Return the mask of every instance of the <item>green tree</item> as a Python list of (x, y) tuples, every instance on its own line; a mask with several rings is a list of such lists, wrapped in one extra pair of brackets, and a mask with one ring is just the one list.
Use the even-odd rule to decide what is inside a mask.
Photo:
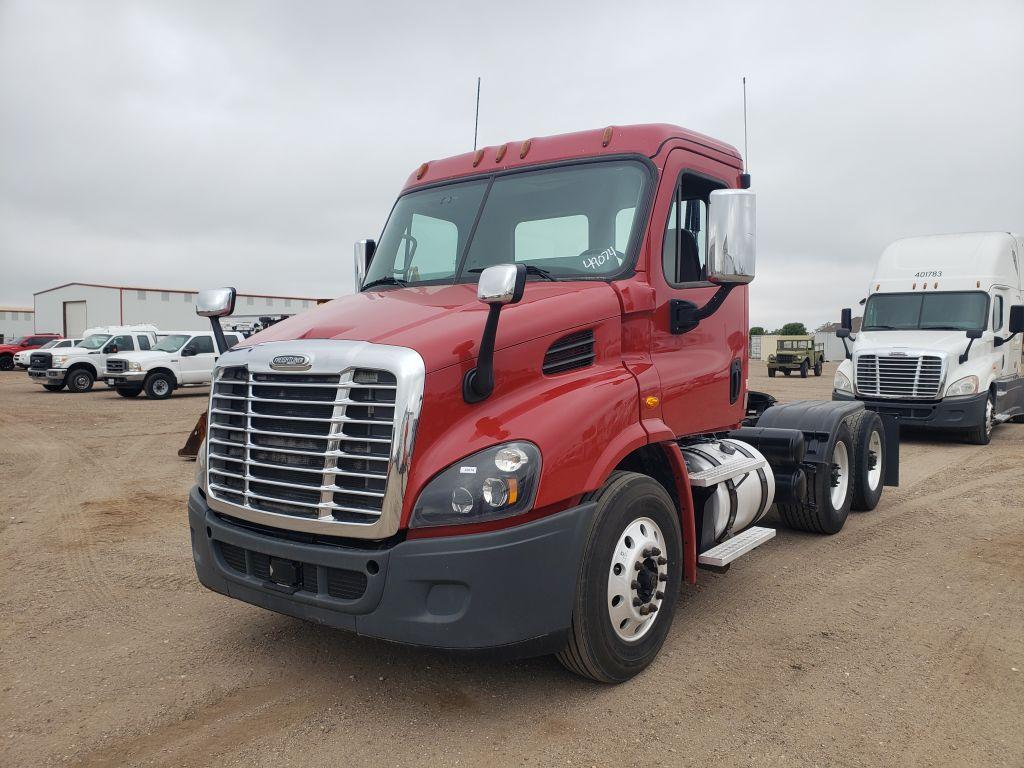
[(791, 335), (795, 336), (800, 335), (809, 335), (806, 326), (801, 322), (791, 322), (785, 324), (774, 332), (774, 334), (781, 335)]
[(759, 326), (755, 326), (750, 328), (749, 333), (750, 336), (756, 336), (765, 335), (766, 332), (764, 327)]

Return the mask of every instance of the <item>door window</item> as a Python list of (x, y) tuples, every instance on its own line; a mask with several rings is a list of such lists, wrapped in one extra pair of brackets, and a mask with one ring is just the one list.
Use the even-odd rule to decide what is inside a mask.
[(992, 329), (994, 331), (1000, 330), (1003, 326), (1003, 315), (1004, 303), (1003, 296), (998, 295), (994, 297), (993, 304)]
[(141, 335), (137, 337), (140, 350), (150, 350), (151, 347), (148, 336)]
[(118, 353), (124, 352), (134, 351), (135, 345), (131, 336), (129, 335), (122, 335), (116, 337), (106, 346), (104, 351), (111, 352), (116, 347)]
[(212, 338), (209, 336), (197, 336), (192, 339), (188, 345), (196, 350), (196, 354), (212, 354), (214, 351)]
[(723, 185), (689, 174), (683, 174), (675, 190), (666, 226), (663, 244), (663, 269), (666, 280), (670, 285), (679, 286), (695, 283), (704, 283), (707, 279), (707, 225), (708, 203), (710, 191)]

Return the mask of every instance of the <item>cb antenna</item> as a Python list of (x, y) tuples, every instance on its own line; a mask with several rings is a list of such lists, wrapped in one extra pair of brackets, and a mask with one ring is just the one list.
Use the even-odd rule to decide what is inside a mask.
[(476, 104), (474, 128), (474, 135), (473, 150), (476, 151), (477, 147), (478, 133), (479, 113), (480, 97), (481, 79), (478, 75), (477, 81), (476, 98)]
[(748, 134), (747, 121), (746, 76), (742, 77), (743, 105), (744, 141), (743, 173), (740, 175), (741, 188), (746, 189), (750, 188), (751, 179), (749, 171)]

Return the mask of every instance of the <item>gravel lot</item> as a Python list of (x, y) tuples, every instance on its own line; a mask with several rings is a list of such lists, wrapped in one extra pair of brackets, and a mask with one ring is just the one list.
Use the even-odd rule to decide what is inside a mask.
[[(251, 607), (203, 590), (193, 574), (184, 504), (195, 466), (175, 456), (205, 403), (207, 389), (185, 391), (166, 401), (124, 400), (105, 388), (83, 395), (47, 393), (17, 372), (0, 374), (0, 475), (4, 478), (0, 612), (0, 761), (1, 765), (310, 766), (335, 765), (770, 765), (1024, 765), (1024, 425), (1001, 425), (987, 448), (930, 436), (909, 436), (902, 442), (902, 487), (887, 490), (878, 510), (853, 514), (841, 534), (828, 538), (784, 530), (722, 576), (701, 570), (697, 587), (684, 587), (675, 625), (658, 660), (644, 675), (616, 688), (575, 679), (550, 658), (506, 664), (431, 653), (365, 640)], [(828, 398), (834, 365), (819, 379), (769, 378), (759, 365), (749, 384), (785, 399)]]

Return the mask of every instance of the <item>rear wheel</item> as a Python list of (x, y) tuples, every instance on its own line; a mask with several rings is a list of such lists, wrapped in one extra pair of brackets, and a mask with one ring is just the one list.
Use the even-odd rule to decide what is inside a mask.
[(52, 392), (56, 392), (61, 390), (64, 388), (64, 384), (63, 383), (59, 384), (43, 384), (44, 389)]
[(90, 391), (92, 389), (95, 379), (93, 373), (87, 368), (79, 368), (71, 371), (66, 378), (66, 384), (69, 391), (79, 393)]
[(14, 369), (13, 355), (6, 354), (1, 356), (0, 357), (0, 370), (6, 371)]
[(852, 481), (854, 493), (851, 508), (860, 511), (870, 511), (876, 507), (881, 497), (885, 478), (885, 446), (883, 425), (879, 416), (871, 411), (865, 410), (848, 420), (853, 440), (853, 474)]
[(819, 378), (822, 374), (823, 366), (823, 360), (818, 360), (815, 364), (813, 368), (814, 375)]
[(682, 547), (678, 518), (673, 501), (664, 488), (649, 476), (630, 472), (615, 472), (592, 498), (598, 505), (584, 548), (567, 646), (557, 655), (560, 662), (571, 671), (600, 682), (620, 683), (634, 676), (651, 663), (659, 651), (672, 622), (681, 581)]
[(165, 399), (170, 396), (174, 388), (174, 381), (168, 374), (162, 373), (154, 373), (149, 376), (145, 383), (145, 389), (147, 397), (153, 399)]
[(806, 358), (801, 364), (800, 368), (800, 372), (801, 378), (807, 378), (809, 370), (809, 364)]
[(784, 375), (788, 377), (789, 376), (790, 376), (792, 371), (789, 369), (781, 369)]
[(125, 398), (133, 398), (139, 396), (143, 390), (141, 387), (117, 387), (116, 390), (117, 394)]
[(969, 443), (980, 445), (986, 445), (990, 443), (995, 421), (994, 422), (995, 412), (993, 395), (990, 393), (987, 399), (982, 423), (967, 431), (966, 438)]
[(849, 426), (844, 421), (838, 428), (828, 461), (815, 479), (815, 507), (803, 504), (778, 504), (777, 508), (782, 519), (792, 528), (813, 532), (833, 534), (841, 530), (849, 513), (853, 497), (852, 471), (853, 467), (853, 440)]

